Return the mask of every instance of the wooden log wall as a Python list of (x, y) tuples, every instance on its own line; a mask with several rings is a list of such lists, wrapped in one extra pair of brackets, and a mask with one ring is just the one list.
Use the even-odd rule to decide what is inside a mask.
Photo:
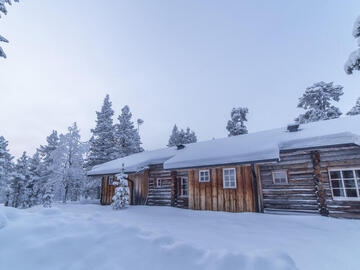
[[(145, 172), (134, 174), (129, 174), (128, 176), (133, 182), (134, 187), (133, 188), (133, 200), (132, 204), (135, 205), (143, 205), (145, 204), (148, 193), (148, 188), (149, 170), (143, 171)], [(133, 183), (129, 183), (130, 186)]]
[[(189, 209), (200, 210), (226, 211), (229, 212), (255, 212), (258, 201), (256, 197), (255, 184), (255, 180), (252, 174), (251, 167), (242, 165), (234, 165), (232, 166), (228, 166), (194, 169), (188, 170), (189, 186), (189, 192), (188, 205)], [(223, 189), (223, 168), (236, 168), (236, 173), (237, 187), (233, 189)], [(210, 182), (199, 182), (199, 171), (205, 169), (210, 170)]]
[[(314, 181), (314, 175), (319, 176), (315, 169), (312, 156), (316, 150), (319, 155), (319, 159), (316, 170), (320, 170), (322, 179), (323, 194), (326, 204), (330, 216), (342, 216), (357, 217), (360, 213), (360, 201), (344, 201), (334, 200), (332, 197), (329, 179), (328, 170), (335, 167), (344, 168), (360, 167), (360, 148), (357, 146), (349, 145), (338, 147), (330, 147), (318, 149), (301, 150), (281, 151), (280, 156), (280, 162), (275, 163), (261, 164), (258, 165), (259, 174), (261, 178), (263, 201), (264, 208), (266, 212), (275, 211), (304, 212), (319, 213), (321, 209), (320, 202), (316, 192), (316, 181)], [(273, 184), (272, 172), (278, 170), (287, 170), (288, 176), (288, 184)]]
[[(154, 165), (150, 166), (149, 174), (148, 189), (148, 196), (146, 204), (148, 205), (167, 206), (171, 206), (172, 202), (172, 187), (173, 189), (172, 180), (172, 176), (170, 171), (164, 170), (162, 164), (160, 165)], [(161, 186), (158, 185), (158, 178), (161, 182)]]

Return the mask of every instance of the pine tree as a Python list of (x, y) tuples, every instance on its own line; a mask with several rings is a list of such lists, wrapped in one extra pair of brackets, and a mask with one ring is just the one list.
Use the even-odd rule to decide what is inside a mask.
[(61, 197), (61, 198), (64, 203), (69, 199), (75, 201), (80, 199), (81, 192), (85, 176), (85, 173), (83, 169), (83, 162), (84, 146), (81, 141), (79, 130), (75, 122), (71, 127), (68, 128), (68, 133), (60, 135), (60, 140), (59, 145), (55, 151), (54, 156), (56, 159), (56, 163), (55, 167), (56, 175), (54, 178), (57, 184), (55, 187), (56, 188), (55, 193), (56, 194)]
[(360, 98), (358, 98), (354, 107), (352, 107), (352, 109), (346, 114), (349, 115), (359, 115), (360, 113)]
[(118, 116), (119, 123), (115, 125), (116, 133), (115, 137), (116, 137), (118, 157), (123, 157), (132, 154), (144, 151), (140, 144), (142, 144), (140, 138), (138, 131), (134, 126), (132, 119), (132, 114), (129, 107), (127, 105), (122, 108), (122, 113)]
[[(6, 15), (7, 14), (7, 10), (6, 5), (7, 4), (11, 5), (12, 4), (11, 0), (0, 0), (0, 18), (2, 13)], [(6, 58), (6, 55), (0, 45), (0, 57)], [(2, 36), (0, 34), (0, 42), (4, 42), (8, 43), (8, 40)], [(14, 0), (14, 2), (18, 2), (20, 0)]]
[(304, 114), (298, 115), (300, 116), (294, 120), (301, 124), (304, 123), (313, 122), (321, 120), (325, 120), (337, 118), (342, 114), (340, 110), (336, 107), (331, 104), (332, 100), (338, 102), (343, 94), (343, 87), (339, 85), (334, 85), (333, 82), (327, 83), (322, 81), (311, 85), (313, 86), (308, 87), (303, 95), (299, 100), (298, 108), (302, 108), (307, 110)]
[[(352, 52), (349, 57), (344, 67), (346, 73), (348, 74), (352, 74), (354, 70), (360, 70), (360, 48), (359, 48), (358, 49)], [(354, 24), (353, 31), (353, 36), (356, 40), (357, 39), (358, 46), (360, 47), (360, 39), (359, 41), (360, 35), (360, 15), (356, 20)]]
[(115, 193), (112, 199), (113, 200), (112, 207), (115, 211), (116, 210), (122, 209), (128, 206), (129, 202), (129, 190), (127, 178), (127, 175), (122, 172), (122, 173), (117, 175), (117, 180), (118, 178), (119, 182), (114, 182), (114, 184), (118, 186), (115, 189)]
[(114, 159), (118, 156), (116, 152), (117, 148), (116, 149), (115, 131), (112, 118), (115, 112), (112, 109), (112, 104), (110, 100), (109, 95), (106, 95), (103, 105), (100, 112), (96, 112), (97, 115), (96, 126), (95, 128), (91, 130), (92, 136), (90, 142), (89, 153), (85, 165), (86, 169), (90, 169), (96, 165), (101, 164)]
[(174, 126), (167, 145), (169, 147), (185, 144), (193, 143), (197, 142), (197, 137), (194, 131), (191, 131), (191, 130), (188, 126), (185, 132), (183, 129), (179, 130), (176, 124)]
[(40, 154), (38, 150), (36, 150), (35, 154), (29, 160), (29, 164), (30, 178), (27, 184), (26, 192), (27, 192), (26, 196), (27, 204), (31, 207), (38, 204), (42, 202), (41, 198), (42, 194), (43, 187), (41, 181), (42, 172), (41, 169), (42, 169), (41, 162)]
[(247, 115), (249, 111), (248, 108), (244, 107), (240, 107), (236, 108), (233, 108), (231, 112), (231, 120), (228, 121), (226, 128), (229, 132), (228, 136), (235, 136), (245, 134), (249, 133), (248, 132), (245, 122), (247, 122)]
[(47, 145), (40, 147), (39, 152), (42, 160), (40, 164), (41, 178), (40, 176), (39, 184), (41, 187), (38, 197), (39, 197), (44, 207), (51, 207), (54, 195), (54, 189), (55, 181), (54, 179), (56, 175), (55, 167), (57, 163), (54, 156), (55, 152), (59, 145), (59, 138), (57, 132), (53, 131), (47, 138)]
[(9, 196), (10, 188), (9, 190), (10, 179), (12, 176), (14, 168), (12, 161), (13, 158), (9, 152), (8, 148), (8, 143), (3, 136), (0, 136), (0, 203), (5, 201), (5, 205), (7, 205), (9, 200)]
[(11, 189), (10, 198), (11, 206), (17, 208), (25, 208), (29, 207), (27, 200), (27, 190), (26, 192), (28, 182), (30, 178), (29, 163), (29, 158), (25, 151), (22, 156), (17, 160), (15, 167), (15, 171), (14, 175), (11, 180), (10, 185), (10, 191)]

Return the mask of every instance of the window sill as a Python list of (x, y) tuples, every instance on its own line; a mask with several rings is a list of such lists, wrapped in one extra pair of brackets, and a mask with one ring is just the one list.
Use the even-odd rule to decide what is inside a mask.
[(237, 187), (223, 187), (223, 189), (237, 189)]
[(355, 198), (343, 197), (339, 198), (337, 197), (333, 197), (333, 200), (336, 201), (360, 201), (360, 197)]

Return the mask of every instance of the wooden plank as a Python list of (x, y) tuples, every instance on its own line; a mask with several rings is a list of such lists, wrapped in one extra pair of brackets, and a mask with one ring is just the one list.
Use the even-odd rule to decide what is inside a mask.
[(230, 210), (229, 193), (229, 189), (225, 189), (223, 190), (224, 198), (224, 211), (229, 212)]
[(206, 196), (205, 183), (199, 183), (200, 189), (200, 209), (202, 210), (206, 210), (205, 199), (206, 201)]
[(217, 199), (218, 194), (217, 193), (217, 180), (216, 169), (214, 168), (212, 169), (211, 170), (211, 176), (212, 194), (212, 210), (216, 211), (218, 210)]
[(231, 189), (230, 199), (231, 203), (231, 211), (233, 212), (237, 212), (237, 208), (236, 205), (237, 207), (236, 193), (236, 189)]
[(237, 207), (236, 205), (237, 211), (238, 212), (243, 212), (244, 210), (243, 188), (242, 173), (242, 167), (237, 165), (236, 170), (237, 187), (236, 192), (236, 199)]
[(253, 206), (253, 198), (252, 178), (251, 171), (249, 166), (245, 166), (244, 170), (245, 178), (245, 194), (246, 206), (246, 210), (247, 212), (251, 212), (254, 211)]
[(193, 170), (193, 173), (195, 185), (195, 205), (194, 209), (199, 210), (201, 209), (200, 198), (201, 194), (200, 196), (200, 189), (198, 175), (198, 170)]
[(205, 209), (208, 210), (212, 210), (212, 187), (211, 182), (207, 182), (203, 184), (205, 184)]
[(218, 210), (220, 211), (224, 211), (224, 197), (223, 188), (222, 173), (222, 169), (220, 168), (216, 168), (217, 182), (217, 186), (218, 200), (217, 198), (218, 204)]

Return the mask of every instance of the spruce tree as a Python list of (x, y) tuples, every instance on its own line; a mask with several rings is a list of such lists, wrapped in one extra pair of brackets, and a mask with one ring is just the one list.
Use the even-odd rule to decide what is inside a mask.
[(38, 150), (37, 149), (35, 153), (29, 160), (29, 167), (30, 177), (26, 187), (26, 202), (29, 207), (36, 205), (42, 201), (41, 198), (42, 195), (41, 190), (43, 189), (41, 181), (42, 172), (41, 171), (41, 161), (40, 154)]
[(122, 172), (122, 173), (117, 175), (117, 180), (118, 178), (119, 182), (114, 182), (114, 184), (118, 186), (115, 189), (115, 193), (112, 199), (113, 201), (111, 205), (114, 210), (117, 210), (122, 209), (128, 206), (129, 202), (129, 190), (127, 178), (127, 175)]
[(29, 207), (27, 200), (27, 190), (26, 192), (28, 182), (30, 178), (29, 162), (29, 158), (26, 154), (25, 151), (17, 161), (14, 174), (10, 182), (10, 198), (11, 206), (17, 208), (25, 208)]
[(233, 108), (231, 112), (231, 120), (228, 121), (226, 128), (229, 131), (228, 136), (235, 136), (245, 134), (249, 133), (248, 132), (245, 122), (247, 122), (247, 115), (249, 111), (248, 108), (244, 107), (240, 107), (236, 108)]
[(47, 138), (47, 145), (40, 147), (39, 152), (42, 160), (40, 166), (41, 176), (39, 181), (41, 188), (39, 196), (44, 207), (51, 207), (54, 195), (55, 178), (56, 174), (55, 168), (57, 163), (57, 161), (54, 156), (55, 152), (59, 145), (59, 138), (57, 132), (53, 131)]
[[(7, 14), (7, 10), (6, 5), (7, 4), (11, 5), (12, 4), (11, 0), (0, 0), (0, 18), (2, 13), (6, 15)], [(0, 45), (0, 57), (6, 58), (6, 55)], [(4, 42), (8, 43), (8, 40), (2, 36), (0, 34), (0, 42)], [(14, 2), (18, 2), (20, 0), (14, 0)]]
[[(352, 74), (354, 70), (360, 70), (360, 49), (359, 47), (358, 49), (352, 52), (349, 57), (345, 64), (344, 68), (346, 73), (348, 74)], [(355, 21), (353, 29), (353, 37), (358, 41), (357, 43), (360, 48), (360, 41), (359, 42), (360, 34), (360, 15)]]
[(321, 81), (307, 88), (305, 92), (301, 98), (299, 98), (298, 108), (302, 108), (307, 111), (303, 114), (299, 115), (295, 120), (301, 124), (304, 123), (315, 122), (315, 121), (332, 119), (340, 117), (341, 113), (340, 109), (331, 104), (332, 100), (338, 102), (343, 94), (343, 87), (339, 85), (334, 85), (333, 82), (327, 83)]
[(116, 131), (116, 136), (115, 134), (116, 139), (117, 151), (118, 157), (123, 157), (132, 154), (144, 151), (140, 144), (142, 144), (140, 138), (138, 131), (134, 126), (132, 119), (132, 114), (129, 107), (127, 105), (122, 108), (121, 113), (118, 118), (119, 122), (115, 127)]
[(10, 190), (9, 189), (10, 179), (12, 176), (14, 168), (12, 161), (13, 158), (9, 152), (8, 147), (8, 143), (3, 136), (0, 136), (0, 203), (4, 201), (6, 206), (8, 203)]
[(197, 137), (194, 131), (192, 131), (188, 126), (185, 132), (182, 128), (180, 131), (175, 123), (167, 145), (168, 147), (180, 145), (185, 144), (193, 143), (197, 142)]
[(88, 142), (90, 143), (89, 152), (85, 165), (86, 168), (89, 169), (96, 165), (101, 164), (114, 159), (118, 157), (116, 145), (115, 135), (115, 131), (113, 123), (113, 118), (114, 112), (112, 109), (112, 104), (109, 95), (106, 95), (100, 112), (96, 112), (97, 115), (96, 126), (95, 128), (91, 130), (92, 134), (91, 140)]
[(359, 115), (360, 113), (360, 98), (358, 98), (355, 105), (352, 108), (348, 113), (347, 111), (347, 115)]

